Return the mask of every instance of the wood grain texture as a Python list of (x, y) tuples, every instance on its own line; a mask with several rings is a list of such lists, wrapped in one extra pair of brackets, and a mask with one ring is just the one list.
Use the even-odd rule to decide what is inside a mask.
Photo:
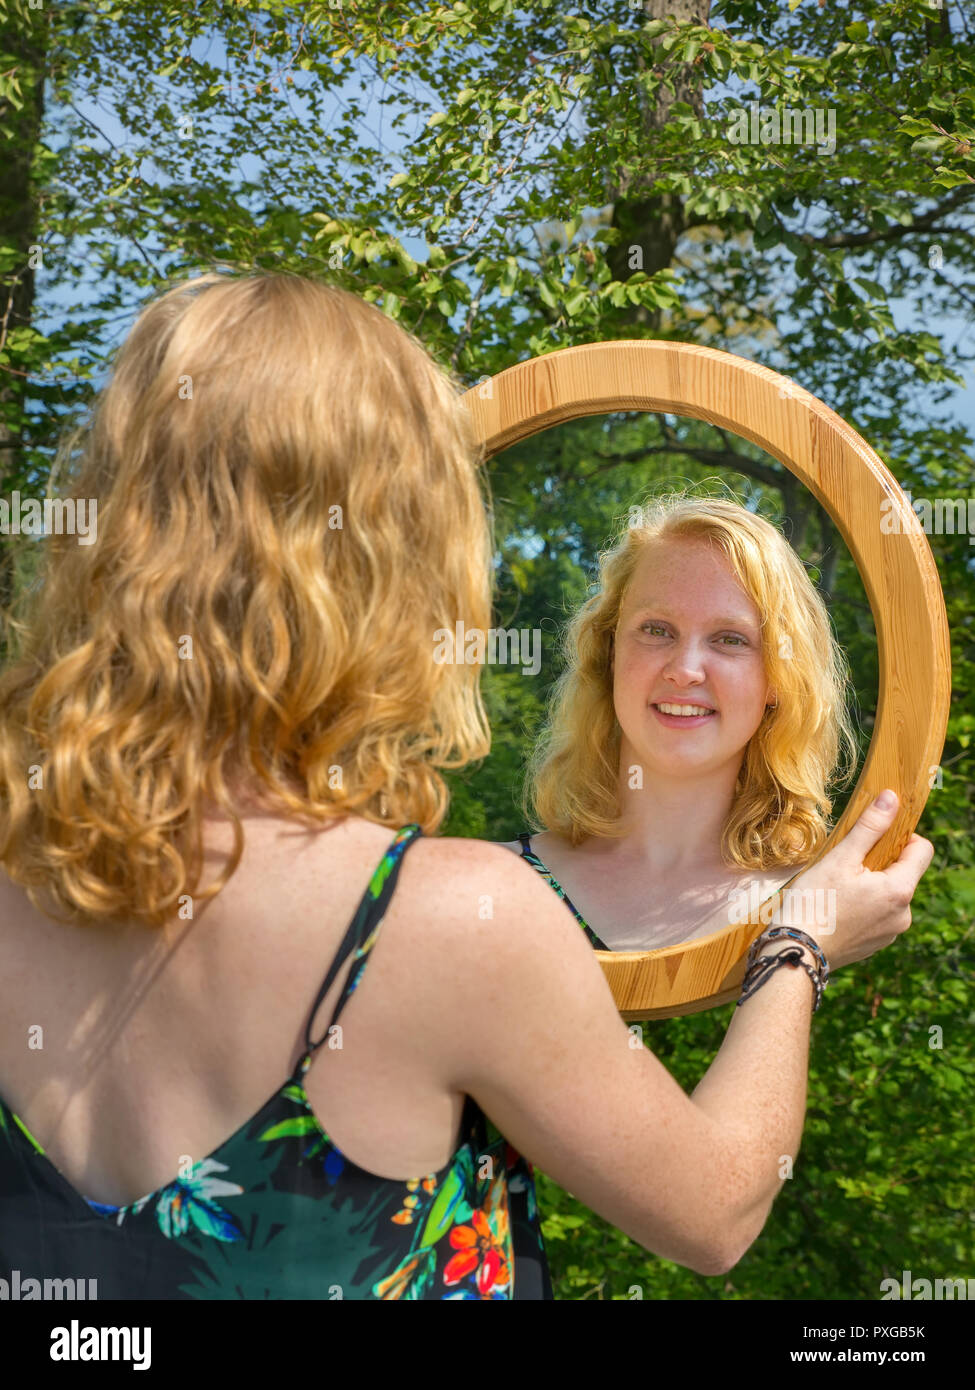
[[(950, 647), (946, 612), (937, 568), (925, 534), (900, 485), (864, 439), (823, 402), (774, 371), (727, 352), (669, 341), (617, 340), (569, 348), (522, 362), (475, 386), (464, 395), (485, 458), (565, 420), (617, 411), (663, 412), (712, 422), (760, 446), (799, 478), (832, 517), (858, 567), (875, 620), (879, 649), (878, 709), (872, 740), (858, 784), (818, 859), (842, 838), (872, 799), (886, 786), (896, 790), (901, 803), (893, 825), (866, 857), (867, 868), (885, 868), (898, 857), (916, 827), (929, 795), (929, 781), (944, 744), (950, 699)], [(782, 898), (777, 892), (749, 920), (688, 943), (648, 952), (596, 952), (624, 1020), (671, 1017), (714, 1007), (737, 998), (748, 948)], [(900, 531), (881, 531), (885, 499)]]

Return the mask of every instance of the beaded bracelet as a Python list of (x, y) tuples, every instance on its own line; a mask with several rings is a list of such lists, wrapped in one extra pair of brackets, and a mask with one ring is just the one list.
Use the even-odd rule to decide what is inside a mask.
[[(785, 963), (793, 968), (803, 967), (813, 982), (815, 994), (814, 1013), (818, 1010), (829, 976), (829, 968), (825, 955), (814, 941), (805, 934), (794, 929), (776, 926), (765, 930), (752, 944), (748, 958), (741, 996), (737, 1002), (739, 1006), (754, 994), (776, 969)], [(803, 958), (800, 946), (792, 947), (775, 955), (763, 956), (756, 960), (755, 956), (763, 943), (782, 936), (790, 937), (812, 950), (819, 967), (818, 971)]]
[[(770, 931), (754, 944), (744, 978), (739, 1004), (750, 998), (772, 973), (784, 963), (793, 968), (802, 967), (812, 980), (815, 993), (814, 1013), (818, 1010), (828, 978), (828, 965), (823, 961), (818, 971), (803, 958), (800, 945), (774, 955), (761, 956), (756, 962), (751, 959), (762, 942), (774, 934)], [(812, 950), (819, 964), (822, 958), (814, 943), (801, 942)], [(780, 930), (774, 932), (775, 936), (796, 934)]]
[(739, 1006), (754, 994), (771, 974), (784, 963), (795, 968), (801, 966), (809, 975), (813, 983), (815, 994), (814, 1013), (818, 1010), (822, 994), (822, 988), (817, 974), (813, 966), (802, 959), (801, 948), (795, 947), (772, 956), (763, 956), (745, 977), (742, 994), (737, 1002)]
[(757, 954), (758, 949), (763, 942), (786, 936), (802, 943), (810, 948), (818, 961), (824, 977), (823, 982), (824, 988), (829, 978), (828, 961), (822, 949), (815, 940), (805, 933), (795, 928), (777, 925), (773, 925), (764, 931), (752, 942), (746, 963), (750, 966)]

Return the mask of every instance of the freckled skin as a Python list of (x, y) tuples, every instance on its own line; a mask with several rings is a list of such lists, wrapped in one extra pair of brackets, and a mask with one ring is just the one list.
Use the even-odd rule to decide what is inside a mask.
[[(628, 588), (613, 646), (614, 706), (622, 730), (621, 765), (641, 764), (649, 777), (719, 773), (733, 763), (736, 774), (745, 749), (775, 694), (765, 677), (758, 609), (740, 585), (724, 555), (700, 540), (663, 541), (642, 557)], [(650, 703), (701, 704), (716, 708), (718, 716), (688, 731), (666, 727), (654, 716)], [(745, 618), (744, 622), (728, 623), (727, 617)]]

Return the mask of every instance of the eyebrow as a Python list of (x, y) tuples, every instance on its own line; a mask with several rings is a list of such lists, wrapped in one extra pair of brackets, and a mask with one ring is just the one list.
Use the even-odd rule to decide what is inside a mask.
[[(710, 623), (716, 626), (743, 626), (755, 628), (758, 624), (750, 616), (742, 615), (735, 615), (731, 616), (721, 616), (710, 619)], [(633, 616), (637, 617), (642, 614), (651, 613), (667, 621), (672, 621), (664, 611), (656, 609), (653, 605), (647, 604), (635, 609)]]

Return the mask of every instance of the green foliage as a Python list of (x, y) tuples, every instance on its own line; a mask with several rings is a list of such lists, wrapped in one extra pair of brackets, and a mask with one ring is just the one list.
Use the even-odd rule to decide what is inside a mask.
[[(604, 0), (588, 18), (563, 6), (388, 1), (380, 6), (281, 2), (189, 7), (177, 0), (86, 0), (32, 9), (26, 0), (0, 0), (0, 137), (11, 171), (0, 196), (0, 412), (4, 489), (45, 486), (58, 433), (80, 415), (134, 311), (169, 279), (212, 268), (284, 268), (325, 277), (372, 300), (421, 339), (467, 385), (537, 353), (612, 337), (662, 336), (738, 352), (784, 371), (852, 422), (914, 497), (968, 495), (973, 475), (969, 432), (938, 417), (948, 390), (968, 366), (945, 329), (973, 267), (975, 54), (940, 10), (917, 0), (870, 0), (857, 11), (805, 1), (720, 0), (702, 25)], [(730, 1275), (712, 1280), (651, 1256), (539, 1174), (539, 1197), (558, 1296), (565, 1298), (876, 1298), (880, 1279), (908, 1267), (942, 1276), (972, 1271), (971, 1029), (975, 696), (973, 553), (964, 535), (930, 537), (948, 606), (955, 695), (938, 777), (919, 828), (937, 852), (914, 900), (914, 929), (894, 947), (838, 974), (814, 1023), (804, 1148), (759, 1240)], [(723, 478), (768, 515), (795, 528), (795, 546), (824, 585), (838, 636), (850, 658), (858, 718), (869, 737), (877, 701), (876, 631), (855, 565), (820, 509), (793, 490), (782, 464), (700, 422), (617, 414), (538, 435), (490, 462), (498, 538), (496, 623), (542, 634), (539, 674), (488, 666), (482, 682), (494, 743), (483, 765), (448, 774), (453, 796), (445, 833), (506, 840), (525, 825), (518, 803), (525, 759), (560, 667), (558, 632), (587, 587), (597, 555), (630, 504), (668, 479)], [(646, 1042), (689, 1091), (721, 1046), (730, 1009), (646, 1025)], [(733, 123), (752, 103), (834, 113), (837, 146), (732, 141)], [(38, 546), (0, 545), (16, 588), (36, 581)], [(54, 326), (31, 310), (36, 291), (74, 305)], [(121, 114), (124, 142), (100, 127), (96, 107)], [(923, 327), (907, 327), (899, 303), (918, 306)], [(972, 1), (950, 7), (970, 32)], [(679, 238), (670, 248), (663, 229), (671, 215)]]
[[(975, 871), (932, 868), (921, 882), (911, 930), (891, 948), (833, 976), (813, 1023), (806, 1124), (793, 1176), (785, 1182), (759, 1239), (727, 1275), (708, 1277), (655, 1258), (542, 1176), (538, 1184), (539, 1206), (547, 1216), (543, 1231), (554, 1279), (562, 1298), (689, 1298), (871, 1301), (881, 1297), (880, 1281), (909, 1269), (929, 1277), (967, 1277), (972, 1262), (975, 1196), (971, 1117), (966, 1101), (975, 1079), (970, 1039), (975, 1016), (971, 987), (975, 951), (972, 923)], [(643, 1024), (645, 1042), (689, 1093), (697, 1085), (721, 1043), (735, 1005), (706, 1013)]]

